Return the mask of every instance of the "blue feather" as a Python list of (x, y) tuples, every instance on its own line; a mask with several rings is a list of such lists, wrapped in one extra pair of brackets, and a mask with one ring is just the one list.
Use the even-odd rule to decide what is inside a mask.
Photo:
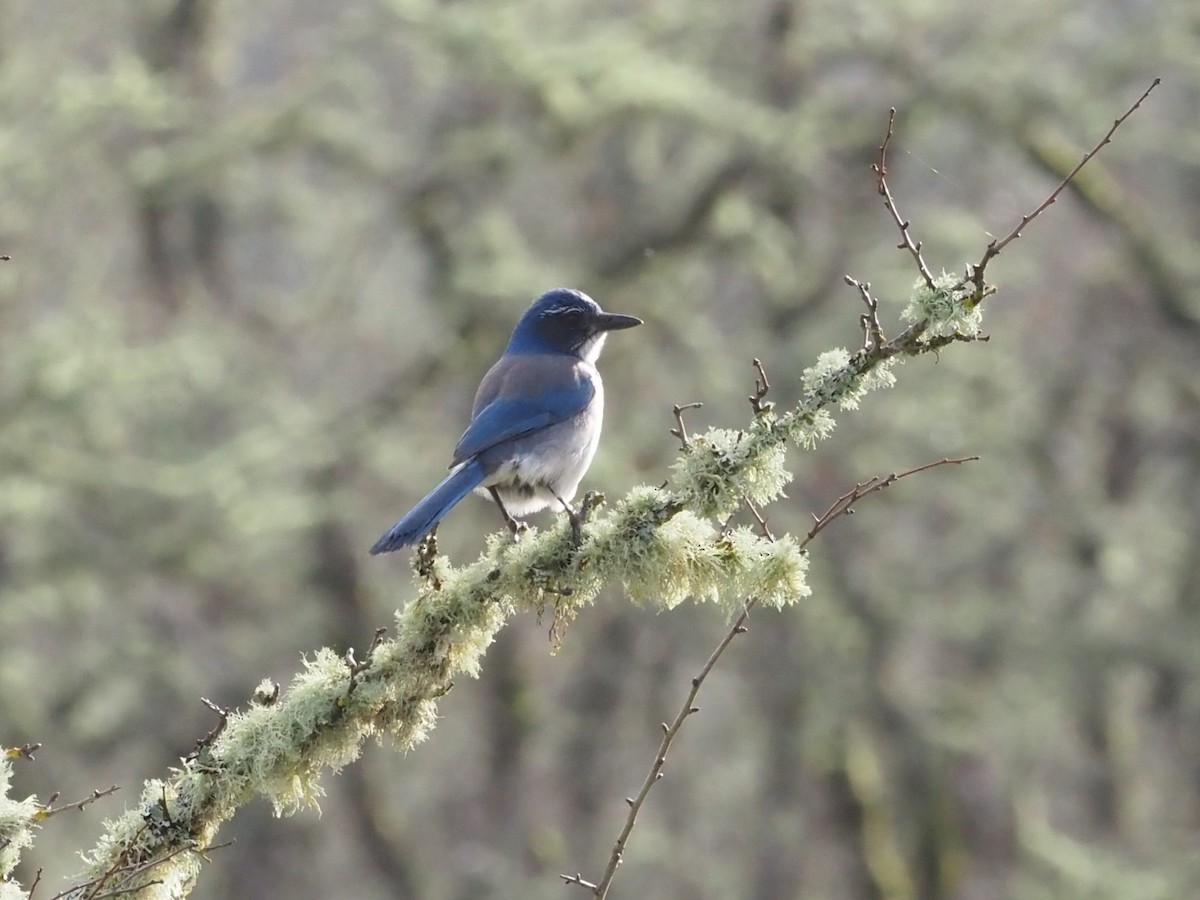
[(533, 303), (517, 323), (504, 354), (486, 374), (476, 395), (471, 420), (454, 451), (452, 471), (442, 482), (375, 543), (370, 552), (376, 555), (416, 543), (472, 490), (486, 488), (500, 508), (508, 527), (516, 534), (519, 527), (512, 516), (522, 516), (553, 504), (565, 507), (577, 537), (580, 522), (569, 505), (591, 461), (599, 439), (603, 412), (602, 382), (594, 364), (609, 332), (642, 324), (636, 317), (604, 312), (594, 300), (575, 290), (559, 289), (546, 292)]
[(388, 530), (370, 549), (371, 556), (391, 551), (416, 543), (442, 519), (444, 515), (485, 479), (484, 465), (475, 458), (454, 470), (411, 510)]

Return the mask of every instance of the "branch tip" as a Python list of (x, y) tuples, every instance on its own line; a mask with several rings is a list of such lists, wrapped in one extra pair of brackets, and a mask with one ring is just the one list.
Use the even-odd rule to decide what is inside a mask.
[(1056, 202), (1065, 189), (1073, 182), (1080, 172), (1111, 140), (1118, 128), (1146, 101), (1149, 96), (1161, 83), (1161, 78), (1155, 78), (1151, 83), (1125, 112), (1114, 120), (1112, 125), (1100, 140), (1087, 151), (1076, 165), (1038, 206), (1031, 212), (1022, 216), (1019, 224), (1003, 238), (995, 239), (988, 244), (980, 261), (973, 266), (971, 280), (975, 288), (977, 301), (981, 300), (985, 289), (984, 272), (987, 266), (1007, 245), (1021, 236), (1024, 228)]

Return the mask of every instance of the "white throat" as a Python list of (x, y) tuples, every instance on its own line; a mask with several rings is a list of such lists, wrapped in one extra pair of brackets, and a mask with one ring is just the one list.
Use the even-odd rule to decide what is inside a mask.
[(595, 364), (600, 354), (605, 342), (607, 336), (607, 332), (601, 332), (588, 340), (580, 349), (580, 356), (586, 361), (592, 364)]

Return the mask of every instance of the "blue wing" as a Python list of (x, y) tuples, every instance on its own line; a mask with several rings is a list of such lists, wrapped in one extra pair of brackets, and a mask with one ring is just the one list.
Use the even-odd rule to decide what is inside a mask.
[(455, 464), (473, 457), (508, 440), (532, 433), (567, 419), (585, 410), (595, 395), (595, 388), (587, 371), (578, 359), (570, 360), (560, 356), (528, 356), (502, 358), (486, 375), (476, 396), (474, 417), (455, 448), (453, 459)]

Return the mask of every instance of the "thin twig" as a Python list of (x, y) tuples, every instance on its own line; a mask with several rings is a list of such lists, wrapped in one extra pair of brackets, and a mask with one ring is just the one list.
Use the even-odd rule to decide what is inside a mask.
[(686, 450), (689, 446), (689, 441), (682, 415), (684, 411), (702, 408), (704, 403), (698, 401), (679, 405), (673, 405), (673, 414), (677, 425), (675, 429), (671, 429), (669, 433), (679, 439), (681, 443), (681, 449)]
[(744, 625), (755, 601), (751, 600), (722, 639), (698, 674), (692, 679), (690, 688), (681, 707), (670, 724), (662, 723), (663, 736), (653, 762), (637, 794), (631, 798), (625, 798), (629, 808), (626, 821), (614, 845), (609, 862), (599, 883), (591, 884), (579, 876), (560, 875), (567, 884), (577, 884), (589, 888), (596, 898), (605, 898), (617, 870), (621, 864), (625, 846), (636, 824), (638, 815), (651, 789), (661, 777), (668, 751), (687, 718), (700, 710), (694, 703), (702, 685), (725, 650), (735, 637), (748, 631)]
[(379, 627), (374, 633), (372, 641), (364, 659), (360, 661), (356, 659), (353, 646), (348, 649), (343, 658), (349, 673), (349, 681), (346, 693), (347, 697), (354, 692), (358, 684), (358, 677), (369, 665), (373, 654), (385, 638), (387, 631), (387, 627)]
[(231, 846), (236, 843), (236, 839), (230, 839), (221, 843), (212, 845), (202, 848), (195, 848), (196, 853), (207, 861), (212, 861), (208, 854), (216, 850), (224, 849)]
[(1161, 78), (1155, 78), (1149, 86), (1140, 96), (1122, 115), (1115, 119), (1112, 125), (1099, 142), (1090, 149), (1052, 192), (1029, 214), (1023, 215), (1019, 223), (1005, 237), (991, 241), (988, 245), (979, 263), (972, 267), (968, 277), (976, 289), (976, 296), (981, 299), (984, 288), (984, 272), (990, 261), (994, 258), (1010, 243), (1020, 237), (1024, 228), (1052, 205), (1088, 162), (1103, 148), (1110, 143), (1116, 131), (1142, 104), (1161, 82)]
[(72, 809), (81, 811), (91, 804), (104, 797), (110, 796), (120, 789), (118, 785), (113, 785), (106, 789), (94, 789), (90, 795), (80, 800), (58, 806), (52, 806), (58, 795), (54, 793), (37, 814), (37, 819), (43, 820), (59, 813)]
[(224, 730), (228, 723), (228, 719), (233, 710), (221, 706), (205, 697), (200, 697), (201, 703), (218, 715), (218, 722), (205, 736), (197, 740), (192, 750), (183, 758), (185, 762), (192, 762), (198, 760), (202, 753), (211, 746)]
[(573, 875), (560, 874), (560, 877), (564, 880), (565, 884), (572, 884), (584, 887), (594, 892), (598, 889), (597, 885), (583, 878), (579, 872)]
[(893, 219), (899, 228), (902, 238), (901, 243), (897, 245), (899, 249), (906, 249), (913, 257), (920, 273), (927, 286), (933, 289), (933, 277), (922, 256), (922, 243), (914, 241), (910, 233), (910, 222), (901, 216), (887, 182), (886, 154), (894, 133), (894, 125), (896, 110), (893, 106), (889, 111), (889, 115), (886, 135), (878, 151), (878, 161), (871, 166), (877, 177), (877, 189)]
[(743, 501), (759, 528), (763, 536), (769, 541), (774, 542), (775, 537), (770, 528), (767, 519), (753, 502), (748, 498), (744, 496)]
[(847, 274), (844, 278), (845, 283), (857, 289), (867, 309), (866, 313), (860, 315), (859, 319), (863, 332), (863, 352), (870, 352), (884, 345), (886, 341), (879, 317), (878, 300), (870, 292), (870, 283), (858, 281)]
[(752, 360), (757, 374), (753, 393), (748, 399), (755, 413), (760, 414), (768, 412), (772, 409), (774, 404), (769, 402), (764, 402), (765, 398), (770, 390), (770, 385), (763, 365), (760, 359), (756, 358)]
[(800, 549), (804, 549), (818, 534), (839, 517), (852, 514), (854, 505), (865, 496), (882, 491), (901, 479), (935, 468), (947, 465), (957, 465), (979, 460), (978, 455), (959, 458), (945, 458), (898, 473), (894, 473), (884, 476), (875, 476), (864, 482), (859, 483), (836, 500), (820, 515), (813, 514), (814, 524), (800, 544)]

